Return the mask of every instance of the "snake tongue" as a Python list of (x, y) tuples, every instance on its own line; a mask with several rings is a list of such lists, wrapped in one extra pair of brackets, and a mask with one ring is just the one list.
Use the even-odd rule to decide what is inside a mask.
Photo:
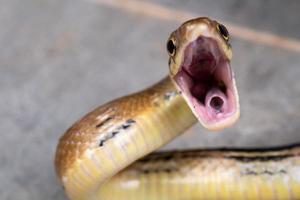
[(239, 115), (239, 107), (237, 91), (235, 85), (235, 81), (228, 60), (224, 59), (213, 40), (206, 38), (202, 38), (191, 43), (190, 47), (188, 46), (185, 53), (185, 59), (180, 70), (174, 78), (181, 91), (184, 98), (195, 115), (202, 124), (205, 127), (212, 130), (217, 130), (231, 125), (235, 122)]

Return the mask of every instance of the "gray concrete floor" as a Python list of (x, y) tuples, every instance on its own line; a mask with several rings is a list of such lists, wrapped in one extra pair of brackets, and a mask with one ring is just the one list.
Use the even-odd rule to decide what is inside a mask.
[[(86, 1), (76, 0), (2, 0), (0, 4), (0, 90), (1, 94), (0, 103), (1, 129), (0, 152), (0, 200), (27, 200), (66, 199), (54, 173), (53, 158), (58, 138), (74, 121), (97, 106), (117, 97), (139, 90), (159, 80), (167, 74), (167, 55), (165, 49), (165, 42), (170, 32), (178, 26), (178, 22), (166, 21)], [(241, 118), (235, 126), (218, 134), (203, 130), (199, 125), (170, 144), (165, 148), (178, 148), (223, 146), (269, 146), (300, 142), (300, 97), (300, 58), (299, 53), (248, 42), (233, 38), (234, 58), (232, 65), (235, 71), (241, 98)], [(238, 0), (216, 1), (206, 0), (202, 1), (154, 0), (150, 2), (174, 9), (195, 13), (201, 16), (208, 16), (240, 25), (300, 40), (300, 3), (296, 1), (244, 1)]]

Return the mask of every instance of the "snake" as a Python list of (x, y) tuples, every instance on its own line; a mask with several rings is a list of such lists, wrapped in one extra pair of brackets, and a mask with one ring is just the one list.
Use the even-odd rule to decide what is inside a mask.
[(205, 17), (188, 20), (171, 33), (166, 45), (169, 59), (169, 75), (152, 86), (139, 92), (116, 99), (97, 108), (73, 124), (59, 140), (55, 157), (55, 168), (60, 181), (68, 198), (74, 200), (203, 200), (244, 199), (254, 200), (281, 199), (300, 199), (300, 147), (296, 145), (275, 148), (247, 149), (222, 148), (218, 149), (197, 149), (153, 152), (184, 132), (198, 121), (205, 128), (212, 131), (218, 131), (231, 126), (237, 121), (240, 115), (240, 109), (239, 98), (234, 73), (231, 67), (232, 51), (229, 32), (223, 24)]

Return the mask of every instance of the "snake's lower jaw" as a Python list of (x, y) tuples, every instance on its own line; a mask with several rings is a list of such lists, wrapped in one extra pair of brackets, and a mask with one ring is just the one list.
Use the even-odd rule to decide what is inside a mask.
[(240, 113), (239, 105), (239, 101), (234, 79), (232, 79), (230, 83), (227, 83), (225, 91), (222, 87), (214, 86), (209, 88), (201, 98), (194, 96), (192, 89), (194, 84), (191, 78), (184, 72), (179, 72), (179, 74), (174, 78), (179, 87), (182, 95), (188, 104), (194, 114), (201, 124), (206, 128), (210, 130), (216, 131), (224, 128), (229, 127), (235, 123), (239, 117)]
[[(186, 56), (179, 72), (175, 75), (174, 79), (181, 92), (182, 95), (197, 118), (204, 127), (210, 130), (219, 130), (231, 126), (239, 117), (239, 102), (238, 95), (235, 83), (234, 75), (231, 69), (229, 62), (219, 50), (218, 51), (217, 45), (214, 41), (208, 38), (202, 38), (202, 37), (191, 43), (192, 48), (186, 47)], [(191, 53), (191, 49), (195, 50)]]

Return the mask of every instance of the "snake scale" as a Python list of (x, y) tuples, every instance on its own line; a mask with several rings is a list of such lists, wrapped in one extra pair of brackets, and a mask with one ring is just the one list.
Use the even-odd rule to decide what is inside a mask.
[(117, 99), (101, 106), (88, 114), (72, 126), (61, 138), (58, 145), (55, 160), (56, 170), (68, 197), (73, 200), (200, 200), (247, 199), (251, 200), (284, 199), (300, 199), (300, 148), (296, 146), (268, 149), (229, 149), (170, 151), (151, 153), (179, 135), (198, 121), (206, 128), (210, 130), (218, 130), (231, 126), (239, 117), (239, 101), (233, 73), (229, 64), (232, 56), (231, 47), (229, 41), (229, 34), (225, 26), (211, 19), (203, 17), (190, 20), (184, 23), (169, 36), (168, 45), (170, 75), (151, 87), (140, 92)]

